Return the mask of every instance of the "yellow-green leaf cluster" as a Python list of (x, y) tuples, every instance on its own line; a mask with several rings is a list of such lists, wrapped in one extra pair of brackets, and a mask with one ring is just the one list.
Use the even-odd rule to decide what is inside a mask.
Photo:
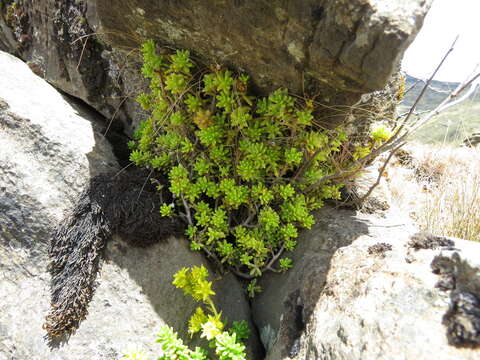
[[(249, 77), (243, 74), (238, 75), (227, 69), (206, 72), (192, 61), (188, 51), (180, 51), (158, 56), (154, 42), (149, 40), (142, 48), (144, 60), (142, 72), (150, 82), (150, 91), (138, 97), (139, 104), (152, 114), (137, 130), (134, 141), (129, 144), (132, 149), (130, 160), (138, 165), (162, 172), (169, 178), (168, 187), (176, 200), (172, 205), (163, 205), (159, 211), (165, 216), (181, 216), (188, 224), (187, 234), (193, 250), (204, 250), (221, 265), (247, 277), (258, 277), (266, 269), (275, 269), (269, 262), (281, 251), (294, 251), (299, 230), (312, 227), (315, 221), (312, 211), (323, 206), (324, 200), (339, 198), (341, 184), (326, 179), (340, 170), (354, 166), (355, 161), (371, 151), (372, 147), (384, 141), (388, 135), (386, 131), (378, 130), (372, 133), (371, 144), (361, 145), (349, 150), (347, 133), (340, 127), (329, 130), (323, 128), (317, 123), (315, 103), (311, 100), (294, 98), (286, 89), (278, 89), (265, 97), (256, 97), (249, 94)], [(283, 271), (290, 267), (286, 259), (276, 269)]]

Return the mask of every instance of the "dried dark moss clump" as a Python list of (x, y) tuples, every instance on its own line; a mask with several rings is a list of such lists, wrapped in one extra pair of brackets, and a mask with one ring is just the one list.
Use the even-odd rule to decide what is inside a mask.
[(410, 240), (408, 243), (408, 247), (412, 248), (416, 250), (425, 249), (433, 249), (440, 248), (453, 249), (455, 245), (454, 241), (447, 238), (441, 236), (437, 236), (429, 233), (424, 232), (414, 233), (411, 237), (410, 235)]
[(439, 279), (435, 285), (435, 287), (443, 291), (450, 291), (456, 289), (456, 284), (457, 280), (456, 278), (457, 266), (456, 262), (449, 257), (438, 255), (432, 260), (431, 267), (433, 273), (439, 276)]
[(180, 221), (162, 217), (159, 212), (160, 204), (172, 202), (171, 195), (166, 191), (157, 191), (156, 186), (164, 183), (164, 179), (152, 176), (148, 172), (137, 170), (130, 172), (125, 172), (119, 175), (109, 174), (100, 175), (92, 178), (89, 184), (79, 197), (74, 208), (58, 226), (52, 235), (49, 252), (50, 259), (49, 270), (51, 277), (51, 308), (44, 325), (50, 344), (66, 341), (88, 314), (88, 307), (96, 287), (96, 277), (99, 270), (105, 244), (113, 234), (118, 234), (133, 246), (147, 246), (157, 242), (166, 240), (170, 235), (177, 235), (183, 232), (183, 227)]
[(443, 323), (447, 328), (447, 336), (449, 344), (459, 347), (463, 347), (478, 348), (480, 345), (480, 302), (479, 298), (470, 292), (462, 291), (456, 291), (451, 294), (451, 301), (449, 309), (443, 318)]
[(391, 244), (383, 243), (377, 243), (377, 244), (370, 246), (367, 251), (369, 255), (375, 255), (381, 258), (385, 258), (386, 256), (386, 252), (392, 250), (392, 246)]

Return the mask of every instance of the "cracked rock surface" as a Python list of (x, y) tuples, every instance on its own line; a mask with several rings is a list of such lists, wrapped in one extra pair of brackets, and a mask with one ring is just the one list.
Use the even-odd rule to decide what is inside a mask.
[[(480, 349), (480, 243), (425, 235), (394, 214), (389, 212), (382, 218), (350, 211), (324, 208), (317, 213), (317, 223), (310, 232), (302, 235), (296, 253), (292, 255), (295, 267), (284, 275), (272, 274), (261, 281), (263, 291), (253, 302), (254, 317), (267, 350), (267, 360), (292, 359), (302, 360), (411, 359), (431, 359), (433, 350), (437, 359), (478, 359)], [(425, 238), (429, 246), (414, 246), (420, 238)], [(385, 250), (378, 254), (379, 247)]]
[(125, 0), (118, 4), (108, 0), (76, 1), (72, 0), (58, 1), (52, 0), (18, 1), (17, 17), (7, 19), (8, 8), (13, 0), (6, 0), (0, 7), (0, 49), (18, 54), (47, 80), (64, 91), (85, 101), (105, 116), (119, 120), (114, 123), (129, 133), (146, 116), (135, 103), (134, 98), (146, 86), (139, 73), (138, 45), (146, 38), (156, 39), (161, 45), (191, 50), (201, 62), (211, 66), (224, 65), (249, 73), (258, 92), (265, 93), (282, 86), (300, 95), (307, 89), (319, 94), (324, 105), (353, 105), (363, 94), (382, 89), (395, 71), (404, 52), (419, 31), (432, 0), (285, 0), (263, 1), (231, 0), (214, 1), (196, 0), (172, 1)]
[(96, 10), (100, 27), (105, 31), (112, 46), (135, 46), (135, 37), (142, 36), (152, 37), (168, 44), (189, 49), (211, 62), (226, 63), (247, 71), (260, 89), (269, 91), (281, 86), (290, 88), (294, 92), (301, 93), (306, 81), (318, 81), (339, 100), (353, 99), (358, 94), (369, 92), (383, 88), (394, 70), (399, 59), (420, 28), (431, 1), (421, 0), (395, 1), (369, 0), (351, 0), (333, 1), (329, 0), (275, 1), (252, 1), (238, 0), (210, 2), (194, 0), (178, 2), (174, 1), (151, 2), (143, 0), (128, 0), (123, 7), (112, 7), (107, 0), (96, 0)]

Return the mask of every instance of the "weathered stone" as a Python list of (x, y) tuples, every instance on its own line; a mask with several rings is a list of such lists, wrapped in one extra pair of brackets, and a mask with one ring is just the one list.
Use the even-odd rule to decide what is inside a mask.
[[(264, 290), (253, 303), (254, 316), (261, 333), (268, 334), (269, 345), (268, 360), (291, 359), (307, 360), (320, 359), (431, 359), (433, 348), (437, 359), (474, 359), (478, 357), (480, 334), (480, 260), (478, 243), (455, 239), (453, 248), (450, 241), (444, 246), (416, 250), (412, 248), (409, 234), (414, 234), (416, 230), (401, 219), (388, 215), (382, 219), (367, 215), (356, 215), (352, 212), (326, 209), (318, 213), (318, 223), (311, 233), (301, 236), (298, 252), (293, 255), (295, 266), (290, 273), (265, 279), (262, 283)], [(379, 242), (385, 250), (378, 257)], [(268, 308), (275, 298), (277, 306)]]
[[(72, 203), (93, 175), (117, 170), (118, 166), (107, 141), (95, 130), (97, 126), (80, 108), (74, 107), (48, 83), (32, 73), (27, 65), (9, 54), (0, 53), (0, 155), (0, 359), (20, 359), (33, 358), (41, 360), (119, 359), (124, 351), (133, 346), (142, 348), (153, 355), (159, 352), (154, 341), (156, 331), (160, 325), (167, 324), (177, 329), (183, 338), (188, 340), (186, 325), (197, 305), (171, 284), (173, 274), (182, 267), (201, 265), (210, 266), (200, 252), (191, 252), (186, 240), (172, 238), (165, 244), (158, 243), (148, 248), (133, 248), (119, 239), (111, 240), (106, 249), (106, 261), (99, 277), (100, 284), (89, 308), (89, 316), (65, 345), (52, 351), (48, 346), (42, 326), (50, 305), (50, 277), (47, 272), (47, 249), (52, 227), (60, 221), (65, 210), (72, 207)], [(218, 291), (217, 304), (229, 320), (249, 319), (249, 308), (241, 285), (231, 276), (225, 276), (214, 284)], [(259, 351), (259, 344), (253, 331), (249, 345), (250, 356), (254, 359)]]
[[(323, 208), (316, 216), (316, 223), (309, 232), (304, 232), (300, 235), (295, 252), (287, 255), (293, 259), (294, 267), (285, 274), (278, 274), (266, 273), (260, 284), (264, 290), (253, 299), (252, 308), (254, 318), (267, 350), (277, 341), (276, 348), (289, 349), (293, 346), (296, 339), (300, 337), (308, 320), (311, 316), (324, 287), (332, 256), (339, 247), (347, 246), (360, 236), (369, 233), (368, 223), (361, 218), (357, 218), (354, 211), (348, 210), (337, 210), (330, 208)], [(282, 331), (284, 335), (280, 336), (278, 331)]]
[(114, 169), (118, 166), (109, 144), (95, 129), (100, 125), (85, 119), (57, 90), (40, 78), (32, 73), (28, 66), (13, 56), (0, 51), (0, 98), (3, 104), (0, 113), (0, 142), (2, 150), (0, 172), (2, 219), (1, 217), (2, 238), (6, 241), (23, 244), (32, 242), (38, 237), (42, 240), (51, 223), (59, 220), (64, 210), (71, 205), (74, 196), (83, 188), (89, 177), (99, 173)]
[(318, 81), (346, 97), (383, 88), (396, 66), (405, 49), (419, 30), (430, 2), (423, 0), (385, 2), (376, 0), (336, 1), (314, 1), (308, 0), (292, 2), (273, 1), (269, 2), (225, 1), (214, 2), (194, 1), (173, 2), (169, 1), (154, 3), (142, 0), (129, 0), (122, 6), (112, 6), (109, 1), (97, 0), (96, 7), (100, 28), (114, 46), (136, 46), (139, 37), (153, 37), (172, 45), (193, 50), (210, 62), (229, 63), (250, 73), (258, 86), (265, 91), (284, 85), (295, 92), (302, 92), (305, 80), (304, 75)]
[[(86, 102), (108, 119), (113, 119), (111, 127), (121, 130), (125, 127), (126, 133), (132, 132), (129, 127), (132, 118), (136, 119), (135, 113), (127, 114), (123, 107), (126, 101), (134, 102), (131, 93), (124, 89), (122, 81), (122, 71), (125, 60), (118, 63), (113, 62), (113, 50), (98, 40), (87, 19), (87, 12), (91, 2), (68, 0), (64, 1), (44, 0), (27, 1), (19, 0), (17, 1), (6, 1), (0, 8), (0, 49), (21, 57), (36, 73), (61, 90)], [(19, 27), (20, 17), (26, 25)], [(23, 43), (21, 39), (29, 39)]]
[(138, 47), (145, 38), (153, 38), (166, 46), (191, 50), (201, 62), (214, 66), (218, 63), (244, 71), (251, 75), (257, 90), (264, 93), (279, 87), (286, 87), (298, 94), (314, 89), (320, 95), (317, 99), (323, 104), (336, 106), (351, 105), (359, 99), (362, 94), (382, 89), (396, 68), (403, 53), (420, 28), (432, 0), (358, 0), (246, 1), (242, 0), (204, 1), (160, 1), (130, 0), (117, 4), (105, 0), (83, 1), (66, 0), (61, 2), (52, 0), (16, 1), (18, 9), (14, 16), (8, 17), (13, 1), (9, 0), (0, 9), (0, 48), (18, 54), (50, 82), (64, 91), (82, 99), (109, 118), (114, 118), (114, 125), (123, 125), (128, 135), (145, 115), (132, 99), (146, 86), (138, 72)]
[[(106, 252), (107, 260), (99, 277), (99, 285), (90, 307), (89, 315), (68, 343), (57, 349), (49, 349), (42, 326), (49, 307), (49, 277), (46, 271), (47, 254), (43, 250), (37, 251), (21, 247), (12, 248), (0, 240), (0, 289), (1, 293), (0, 314), (0, 359), (78, 360), (89, 359), (119, 360), (124, 352), (133, 349), (141, 349), (153, 356), (159, 354), (159, 349), (155, 342), (155, 335), (160, 325), (167, 324), (178, 330), (184, 340), (189, 340), (186, 326), (197, 305), (171, 284), (173, 274), (183, 266), (206, 265), (200, 253), (191, 253), (185, 240), (172, 238), (165, 244), (156, 244), (148, 248), (132, 248), (119, 239), (110, 242)], [(248, 306), (242, 289), (233, 277), (227, 277), (215, 283), (215, 289), (227, 289), (217, 300), (219, 307), (230, 320), (248, 319)], [(252, 335), (250, 349), (258, 349), (258, 344)]]

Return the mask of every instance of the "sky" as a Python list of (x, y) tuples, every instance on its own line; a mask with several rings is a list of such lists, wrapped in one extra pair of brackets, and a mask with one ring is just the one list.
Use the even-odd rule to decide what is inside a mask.
[(474, 70), (476, 65), (480, 63), (480, 0), (435, 0), (425, 20), (422, 28), (415, 40), (406, 51), (403, 62), (402, 67), (408, 74), (418, 78), (428, 78), (432, 73), (450, 47), (456, 36), (460, 35), (454, 50), (449, 56), (442, 68), (436, 75), (435, 80), (461, 82)]

